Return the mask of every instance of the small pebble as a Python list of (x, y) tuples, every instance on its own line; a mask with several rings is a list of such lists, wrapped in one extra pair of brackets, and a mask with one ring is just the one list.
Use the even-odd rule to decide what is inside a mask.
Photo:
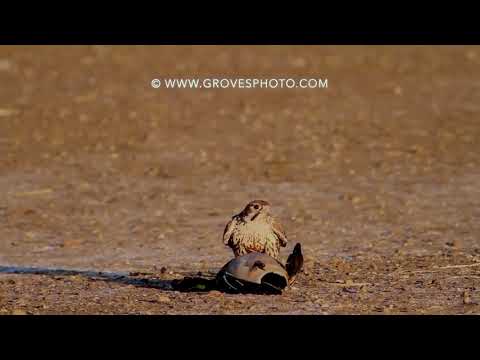
[(21, 309), (15, 309), (12, 311), (12, 315), (26, 315), (28, 314), (25, 310)]
[(157, 297), (157, 301), (163, 303), (167, 303), (171, 302), (171, 300), (168, 296), (164, 295), (160, 295)]

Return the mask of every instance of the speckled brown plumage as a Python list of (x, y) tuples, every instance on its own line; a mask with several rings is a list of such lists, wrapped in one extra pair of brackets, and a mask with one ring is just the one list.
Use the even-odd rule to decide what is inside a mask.
[(279, 258), (280, 248), (285, 247), (288, 241), (283, 228), (279, 222), (270, 214), (270, 205), (267, 201), (261, 200), (255, 200), (247, 204), (242, 212), (232, 217), (232, 219), (226, 226), (223, 237), (223, 243), (233, 249), (235, 257), (254, 251), (265, 253), (277, 259)]

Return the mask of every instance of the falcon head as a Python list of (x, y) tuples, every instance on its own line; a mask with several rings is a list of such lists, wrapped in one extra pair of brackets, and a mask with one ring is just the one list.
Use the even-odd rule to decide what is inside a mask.
[(245, 208), (242, 212), (242, 217), (251, 221), (255, 220), (258, 217), (268, 216), (270, 213), (270, 203), (266, 201), (262, 200), (254, 200), (247, 204)]

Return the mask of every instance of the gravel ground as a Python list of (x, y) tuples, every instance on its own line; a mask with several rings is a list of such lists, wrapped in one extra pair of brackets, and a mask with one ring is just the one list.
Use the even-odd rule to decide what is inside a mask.
[[(0, 55), (0, 314), (370, 314), (382, 313), (463, 314), (480, 312), (480, 47), (453, 46), (399, 46), (393, 47), (289, 46), (1, 46)], [(231, 258), (231, 251), (223, 246), (221, 238), (226, 222), (250, 200), (268, 199), (287, 230), (290, 242), (282, 254), (285, 259), (297, 241), (302, 243), (306, 260), (305, 273), (282, 296), (230, 295), (215, 291), (204, 293), (181, 293), (168, 289), (172, 280), (201, 273), (209, 277)], [(163, 77), (195, 77), (328, 78), (328, 89), (152, 89), (150, 80)]]

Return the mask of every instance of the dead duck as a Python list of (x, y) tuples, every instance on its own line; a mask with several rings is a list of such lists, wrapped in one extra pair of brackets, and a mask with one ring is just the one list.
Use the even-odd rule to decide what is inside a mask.
[(280, 294), (289, 286), (295, 282), (297, 274), (303, 269), (303, 257), (300, 243), (296, 243), (293, 252), (289, 256), (285, 266), (276, 259), (264, 253), (255, 252), (251, 252), (231, 260), (219, 271), (216, 277), (216, 286), (226, 292), (237, 293), (251, 293)]

